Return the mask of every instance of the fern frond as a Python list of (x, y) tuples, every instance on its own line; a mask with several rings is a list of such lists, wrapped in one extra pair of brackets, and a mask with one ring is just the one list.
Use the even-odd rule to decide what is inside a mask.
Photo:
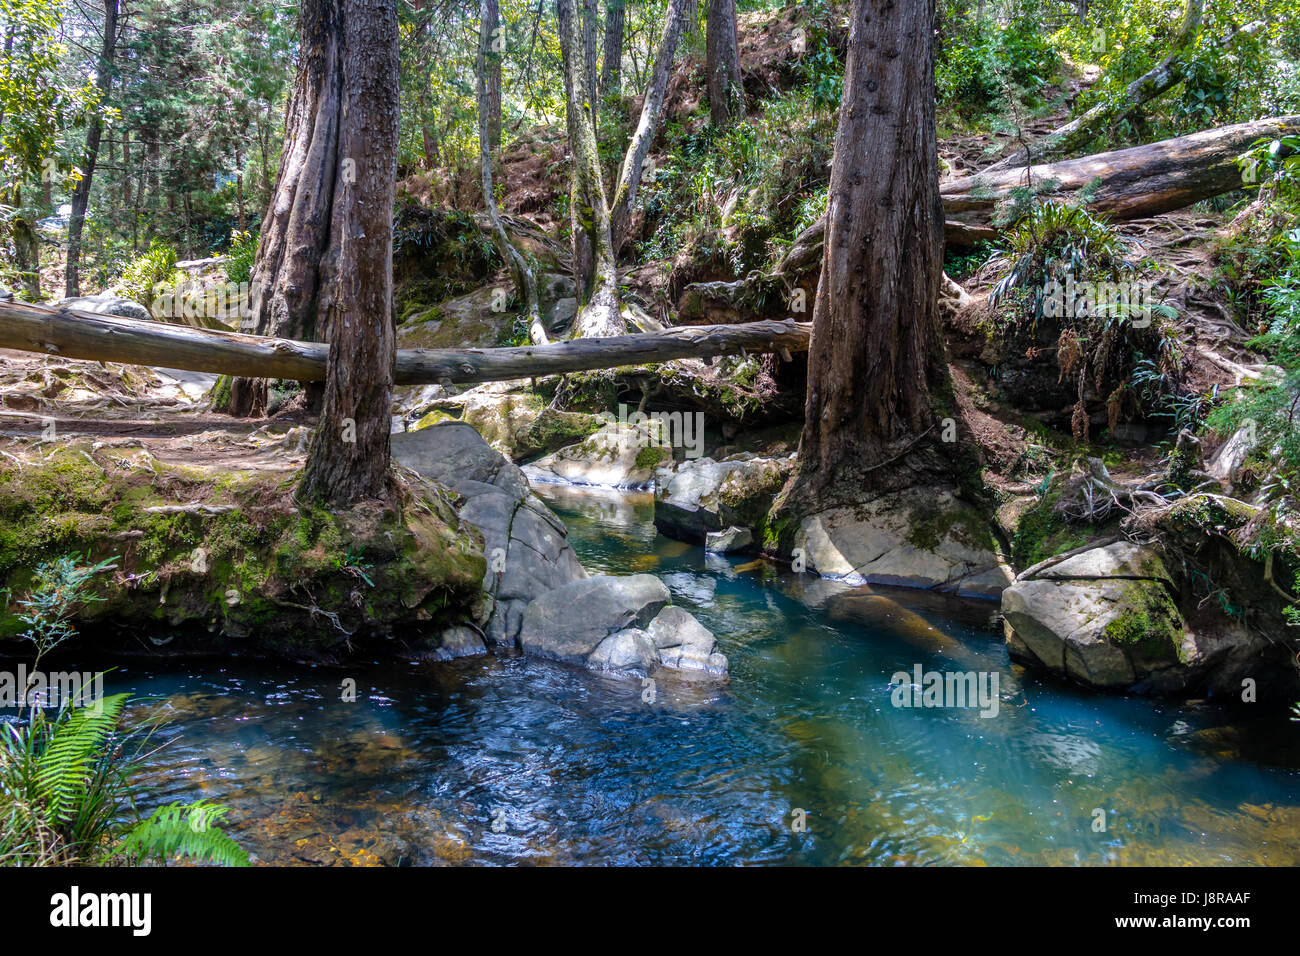
[(36, 764), (35, 781), (36, 790), (46, 801), (48, 821), (52, 823), (69, 819), (75, 811), (77, 803), (85, 794), (85, 782), (91, 773), (93, 764), (102, 754), (117, 727), (129, 694), (117, 694), (105, 698), (95, 706), (72, 709), (65, 721), (59, 724)]
[(217, 822), (229, 811), (229, 807), (201, 800), (192, 804), (173, 803), (155, 810), (153, 814), (133, 827), (124, 839), (123, 848), (131, 857), (162, 862), (179, 855), (190, 859), (211, 861), (226, 866), (249, 866), (248, 854), (236, 841), (217, 826)]

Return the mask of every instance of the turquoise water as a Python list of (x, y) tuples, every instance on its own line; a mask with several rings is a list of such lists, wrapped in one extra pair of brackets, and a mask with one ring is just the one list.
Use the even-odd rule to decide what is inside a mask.
[[(214, 797), (233, 805), (234, 832), (261, 861), (283, 863), (879, 864), (1294, 864), (1300, 852), (1300, 730), (1278, 714), (1241, 726), (1241, 715), (1202, 705), (1097, 696), (1031, 676), (1009, 662), (989, 603), (948, 601), (922, 592), (852, 589), (755, 560), (717, 557), (655, 534), (650, 498), (540, 489), (568, 525), (577, 553), (592, 571), (657, 573), (683, 605), (715, 632), (732, 668), (728, 685), (661, 677), (648, 704), (644, 684), (518, 657), (433, 664), (386, 663), (345, 669), (209, 662), (130, 664), (112, 677), (113, 688), (167, 696), (174, 719), (164, 734), (170, 743), (150, 761), (158, 801)], [(996, 672), (1001, 693), (997, 716), (983, 719), (975, 709), (898, 708), (891, 703), (890, 675), (918, 664), (927, 670)], [(348, 679), (356, 681), (357, 701), (340, 700)]]

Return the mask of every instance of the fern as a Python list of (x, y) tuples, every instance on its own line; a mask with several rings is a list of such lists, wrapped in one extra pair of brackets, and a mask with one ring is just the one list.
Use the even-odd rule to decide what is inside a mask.
[(72, 818), (86, 792), (86, 780), (93, 775), (94, 765), (102, 756), (117, 726), (128, 695), (118, 694), (103, 699), (94, 706), (72, 710), (65, 721), (59, 724), (37, 762), (35, 775), (36, 791), (46, 800), (47, 818), (50, 823), (63, 822)]
[(235, 840), (214, 824), (229, 811), (229, 807), (201, 800), (189, 805), (174, 803), (159, 808), (148, 818), (140, 822), (129, 831), (123, 842), (123, 849), (131, 858), (163, 862), (177, 856), (229, 866), (249, 866), (248, 854)]

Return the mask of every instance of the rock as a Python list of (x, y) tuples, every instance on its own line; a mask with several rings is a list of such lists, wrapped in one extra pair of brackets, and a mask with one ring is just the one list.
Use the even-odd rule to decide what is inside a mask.
[(633, 425), (612, 421), (580, 443), (563, 448), (524, 467), (523, 472), (531, 480), (540, 482), (631, 489), (645, 489), (652, 485), (655, 471), (661, 462), (672, 457), (671, 449), (665, 446), (659, 426), (652, 421)]
[(585, 663), (588, 668), (600, 670), (632, 671), (647, 672), (660, 662), (659, 653), (654, 640), (646, 631), (638, 628), (628, 628), (614, 633), (605, 638), (587, 657)]
[(658, 651), (659, 658), (664, 666), (685, 671), (698, 671), (714, 676), (725, 676), (728, 672), (728, 662), (725, 656), (715, 651), (716, 642), (714, 635), (689, 613), (672, 605), (663, 608), (650, 624), (649, 633)]
[(101, 293), (89, 296), (63, 298), (56, 304), (60, 307), (98, 314), (117, 316), (151, 322), (153, 316), (145, 306), (131, 300), (108, 293)]
[(868, 583), (959, 591), (969, 578), (968, 591), (975, 595), (995, 596), (999, 581), (1006, 581), (1010, 573), (998, 570), (1006, 565), (989, 525), (979, 513), (946, 490), (916, 488), (887, 495), (853, 509), (835, 508), (803, 519), (793, 537), (793, 551), (802, 551), (808, 570), (853, 584)]
[(521, 471), (486, 443), (474, 428), (461, 423), (446, 422), (428, 428), (392, 436), (393, 459), (452, 488), (464, 499), (459, 507), (459, 518), (482, 533), (487, 564), (482, 587), (492, 599), (486, 629), (489, 641), (496, 646), (514, 647), (526, 607), (535, 599), (556, 588), (588, 577), (567, 541), (567, 532), (562, 522), (530, 489)]
[(732, 526), (723, 531), (707, 533), (705, 547), (707, 552), (720, 554), (742, 552), (752, 547), (754, 539), (751, 529)]
[(1221, 482), (1230, 493), (1240, 480), (1242, 468), (1256, 444), (1255, 429), (1252, 422), (1250, 427), (1239, 428), (1216, 452), (1207, 465), (1207, 470), (1210, 475)]
[(1013, 657), (1097, 689), (1169, 692), (1194, 686), (1212, 660), (1228, 649), (1189, 632), (1176, 604), (1172, 577), (1156, 550), (1123, 540), (1043, 562), (1023, 573), (1001, 596), (1008, 648)]
[(440, 635), (438, 646), (426, 658), (434, 660), (449, 660), (464, 657), (485, 655), (487, 651), (486, 645), (480, 634), (469, 626), (457, 626), (448, 629)]
[(547, 311), (544, 320), (548, 332), (553, 333), (561, 332), (571, 326), (578, 313), (578, 301), (576, 297), (566, 297), (557, 300)]
[[(527, 653), (572, 663), (585, 663), (594, 650), (612, 634), (630, 628), (645, 628), (669, 602), (670, 596), (666, 586), (652, 575), (640, 574), (627, 576), (602, 575), (574, 582), (549, 591), (530, 603), (524, 611), (519, 636), (520, 647)], [(602, 666), (608, 666), (608, 653)]]
[(763, 458), (741, 454), (720, 462), (706, 457), (677, 464), (671, 477), (656, 484), (655, 507), (655, 526), (664, 535), (695, 543), (704, 542), (708, 534), (732, 526), (751, 530), (763, 519), (793, 466), (793, 458)]

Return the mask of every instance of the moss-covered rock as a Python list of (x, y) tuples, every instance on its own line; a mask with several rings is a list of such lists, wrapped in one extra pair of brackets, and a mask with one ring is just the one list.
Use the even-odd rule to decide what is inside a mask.
[(25, 629), (14, 603), (29, 591), (35, 568), (60, 556), (76, 554), (93, 561), (116, 558), (111, 580), (100, 581), (101, 601), (78, 610), (79, 623), (110, 622), (137, 635), (180, 637), (197, 650), (217, 650), (234, 638), (259, 651), (294, 658), (333, 658), (366, 639), (399, 637), (416, 646), (432, 641), (442, 629), (473, 616), (485, 567), (480, 537), (462, 527), (445, 489), (410, 475), (400, 478), (397, 504), (363, 503), (340, 513), (294, 501), (298, 472), (250, 470), (225, 471), (161, 462), (142, 451), (129, 458), (81, 444), (60, 449), (42, 461), (0, 463), (0, 585), (9, 590), (10, 602), (0, 622), (0, 637), (12, 637)]

